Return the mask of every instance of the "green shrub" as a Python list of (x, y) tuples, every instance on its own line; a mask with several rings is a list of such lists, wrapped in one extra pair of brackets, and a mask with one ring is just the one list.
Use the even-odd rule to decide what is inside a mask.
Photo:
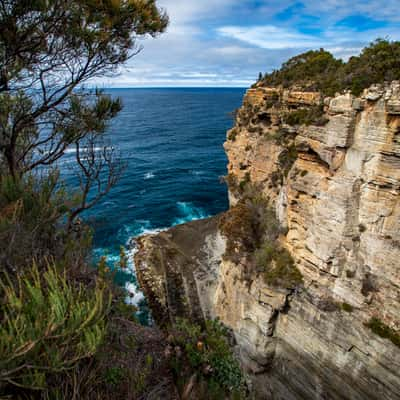
[(283, 122), (289, 125), (293, 126), (300, 125), (304, 125), (308, 126), (313, 124), (321, 126), (327, 123), (328, 121), (324, 116), (324, 109), (322, 105), (311, 106), (306, 108), (302, 108), (292, 111), (287, 112), (283, 117)]
[(349, 304), (345, 302), (344, 301), (341, 305), (342, 310), (346, 312), (349, 312), (350, 313), (354, 311), (354, 307)]
[(278, 159), (278, 163), (280, 168), (283, 175), (283, 176), (287, 177), (287, 176), (296, 160), (297, 160), (298, 154), (296, 147), (294, 143), (286, 148), (279, 154)]
[(102, 342), (106, 331), (105, 319), (110, 305), (110, 299), (104, 283), (99, 280), (94, 291), (80, 285), (69, 284), (64, 273), (58, 272), (55, 266), (49, 265), (47, 270), (39, 272), (35, 264), (25, 275), (18, 275), (15, 284), (5, 275), (0, 282), (1, 297), (0, 354), (0, 385), (8, 385), (38, 390), (47, 388), (47, 378), (54, 374), (63, 373), (77, 365), (80, 360), (94, 355)]
[(367, 229), (366, 225), (361, 223), (360, 225), (359, 223), (358, 229), (359, 227), (359, 232), (362, 233), (364, 233)]
[(233, 141), (235, 141), (238, 134), (238, 129), (236, 128), (234, 128), (230, 130), (228, 134), (228, 140)]
[(250, 208), (243, 200), (235, 206), (230, 208), (227, 212), (222, 215), (218, 225), (221, 232), (227, 239), (226, 251), (224, 257), (233, 261), (236, 261), (242, 252), (254, 251), (255, 245), (255, 228), (252, 210)]
[(104, 379), (107, 384), (113, 386), (118, 386), (123, 379), (125, 378), (126, 374), (126, 372), (124, 368), (120, 367), (108, 367), (104, 373)]
[(296, 85), (310, 91), (320, 91), (327, 96), (334, 96), (338, 91), (351, 90), (353, 94), (357, 96), (361, 94), (363, 90), (373, 84), (400, 79), (400, 42), (378, 39), (363, 49), (360, 55), (352, 57), (345, 63), (334, 58), (332, 54), (322, 49), (318, 51), (308, 51), (292, 58), (282, 65), (281, 69), (265, 75), (262, 81), (262, 85), (290, 87)]
[(240, 181), (239, 188), (242, 193), (245, 190), (247, 185), (251, 182), (250, 173), (248, 172), (246, 172), (244, 178)]
[(258, 270), (263, 272), (264, 279), (267, 284), (272, 286), (289, 288), (290, 287), (294, 287), (300, 285), (303, 281), (302, 275), (294, 263), (294, 261), (290, 254), (286, 249), (281, 247), (275, 242), (273, 243), (267, 242), (255, 253), (256, 263)]
[(400, 347), (400, 333), (397, 332), (382, 322), (379, 318), (373, 317), (366, 323), (365, 322), (365, 326), (366, 326), (373, 331), (372, 332), (379, 336), (383, 338), (388, 339), (394, 344), (399, 347)]
[(207, 382), (209, 391), (216, 393), (224, 393), (225, 395), (218, 398), (226, 398), (226, 394), (230, 395), (243, 393), (245, 385), (241, 370), (238, 362), (233, 355), (232, 351), (227, 339), (227, 330), (217, 321), (206, 321), (204, 329), (199, 325), (190, 322), (184, 319), (178, 319), (171, 329), (172, 339), (172, 343), (177, 351), (172, 358), (172, 364), (175, 374), (179, 377), (181, 382), (186, 382), (191, 375), (196, 374), (199, 379)]

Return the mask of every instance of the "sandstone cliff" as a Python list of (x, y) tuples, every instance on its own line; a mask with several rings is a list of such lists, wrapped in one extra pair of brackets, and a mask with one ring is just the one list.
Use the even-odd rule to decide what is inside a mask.
[[(155, 236), (144, 236), (138, 240), (139, 250), (135, 259), (139, 279), (148, 297), (157, 321), (164, 323), (178, 315), (197, 319), (218, 318), (233, 331), (242, 365), (250, 375), (257, 399), (400, 399), (400, 350), (398, 341), (400, 326), (400, 136), (400, 82), (371, 87), (357, 99), (349, 93), (332, 98), (323, 98), (319, 93), (261, 87), (248, 90), (243, 105), (236, 115), (235, 127), (228, 133), (225, 149), (229, 158), (228, 177), (231, 210), (224, 216), (179, 226)], [(265, 278), (266, 272), (257, 268), (254, 258), (258, 244), (248, 243), (252, 231), (245, 231), (243, 219), (231, 219), (234, 209), (242, 217), (243, 211), (236, 208), (261, 197), (275, 213), (280, 227), (275, 239), (276, 245), (290, 252), (294, 267), (303, 277), (297, 284), (282, 279), (278, 285)], [(230, 229), (246, 236), (233, 241), (220, 224), (230, 218)]]

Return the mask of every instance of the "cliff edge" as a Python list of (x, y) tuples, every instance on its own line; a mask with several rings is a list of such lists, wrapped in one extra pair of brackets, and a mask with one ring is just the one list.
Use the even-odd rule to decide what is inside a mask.
[(138, 239), (139, 250), (135, 257), (137, 272), (157, 322), (164, 324), (178, 315), (198, 320), (217, 317), (232, 330), (243, 367), (249, 374), (256, 397), (262, 399), (353, 399), (400, 399), (400, 200), (400, 83), (395, 81), (390, 84), (374, 85), (357, 97), (349, 93), (325, 98), (318, 92), (306, 92), (296, 89), (257, 87), (248, 90), (224, 145), (229, 160), (227, 181), (230, 199), (230, 210), (220, 216), (175, 227), (158, 235), (149, 235)]

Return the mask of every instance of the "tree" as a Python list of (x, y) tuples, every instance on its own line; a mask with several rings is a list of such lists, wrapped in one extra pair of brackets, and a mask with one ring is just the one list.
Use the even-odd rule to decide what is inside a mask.
[[(164, 31), (168, 22), (166, 14), (156, 6), (155, 0), (18, 0), (0, 0), (0, 180), (9, 175), (16, 182), (44, 167), (55, 169), (56, 163), (72, 145), (76, 150), (77, 166), (81, 169), (78, 173), (82, 191), (78, 204), (69, 211), (68, 224), (70, 228), (78, 214), (91, 206), (110, 190), (121, 173), (121, 161), (111, 146), (105, 146), (102, 137), (108, 123), (121, 110), (121, 101), (106, 95), (101, 91), (85, 89), (85, 84), (91, 79), (115, 73), (118, 67), (142, 50), (136, 39), (149, 35), (154, 36)], [(92, 200), (88, 201), (89, 190), (97, 188), (98, 192)], [(100, 147), (103, 151), (94, 151)]]
[[(101, 378), (106, 367), (98, 359), (101, 347), (113, 360), (114, 350), (110, 343), (110, 319), (114, 332), (120, 328), (122, 317), (117, 311), (122, 295), (110, 284), (108, 268), (101, 262), (98, 272), (91, 268), (90, 248), (92, 232), (84, 223), (77, 224), (77, 217), (107, 193), (122, 173), (123, 164), (117, 150), (104, 137), (107, 124), (121, 110), (121, 102), (98, 90), (84, 88), (90, 79), (116, 73), (117, 68), (140, 51), (137, 39), (148, 35), (155, 36), (166, 28), (168, 17), (152, 0), (0, 0), (0, 337), (0, 398), (103, 398), (104, 388), (93, 382), (93, 377)], [(75, 168), (81, 192), (71, 196), (63, 185), (57, 165), (67, 149), (75, 149)], [(83, 397), (81, 390), (88, 388), (91, 397)]]

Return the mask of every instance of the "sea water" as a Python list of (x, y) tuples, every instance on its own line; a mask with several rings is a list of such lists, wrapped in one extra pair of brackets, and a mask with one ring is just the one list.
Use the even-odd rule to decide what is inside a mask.
[[(120, 246), (125, 246), (129, 252), (129, 269), (116, 274), (116, 282), (127, 289), (127, 302), (137, 305), (142, 322), (146, 322), (147, 314), (144, 296), (138, 287), (135, 275), (132, 254), (134, 247), (127, 247), (132, 238), (145, 233), (152, 232), (189, 221), (217, 214), (228, 207), (227, 190), (220, 178), (226, 174), (227, 159), (223, 147), (227, 130), (233, 126), (233, 111), (240, 107), (245, 90), (234, 88), (188, 88), (164, 89), (110, 89), (104, 90), (112, 96), (122, 98), (123, 109), (117, 117), (111, 121), (105, 137), (119, 150), (126, 167), (121, 178), (109, 194), (83, 216), (94, 229), (94, 258), (105, 255), (111, 267), (119, 261)], [(66, 168), (75, 162), (72, 148), (61, 165), (68, 185), (72, 188), (77, 188), (77, 182), (72, 169)]]

